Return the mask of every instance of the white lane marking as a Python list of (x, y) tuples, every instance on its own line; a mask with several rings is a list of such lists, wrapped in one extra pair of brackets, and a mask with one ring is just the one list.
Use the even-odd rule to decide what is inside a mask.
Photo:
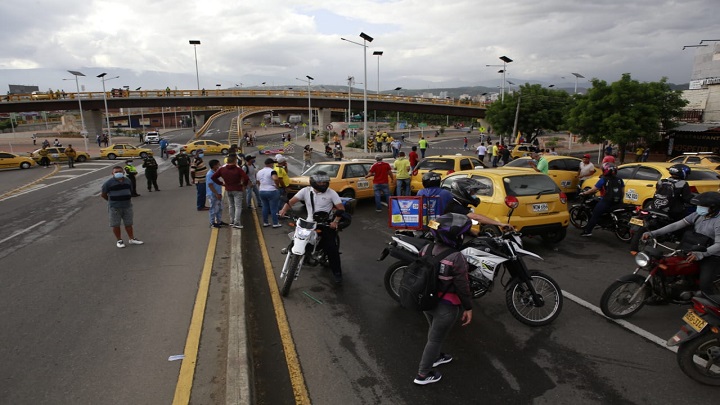
[(678, 349), (675, 345), (671, 347), (666, 345), (666, 340), (663, 339), (631, 323), (621, 319), (612, 319), (607, 317), (602, 313), (601, 309), (586, 301), (572, 294), (565, 290), (563, 290), (563, 296), (611, 321), (612, 321), (638, 335), (666, 349), (676, 353)]
[(8, 237), (4, 239), (0, 240), (0, 244), (13, 238), (29, 231), (32, 229), (45, 223), (47, 221), (41, 221), (23, 230), (18, 231)]

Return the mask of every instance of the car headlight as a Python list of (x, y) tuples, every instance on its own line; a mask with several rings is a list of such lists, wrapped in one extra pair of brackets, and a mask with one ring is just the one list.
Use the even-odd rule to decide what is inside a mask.
[(645, 253), (644, 252), (640, 252), (635, 255), (635, 260), (636, 264), (640, 267), (644, 267), (648, 265), (650, 261), (650, 260), (649, 256)]

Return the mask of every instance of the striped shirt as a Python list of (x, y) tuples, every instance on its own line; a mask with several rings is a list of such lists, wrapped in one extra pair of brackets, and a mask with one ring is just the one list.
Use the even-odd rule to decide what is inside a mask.
[(121, 180), (111, 178), (104, 183), (102, 187), (102, 193), (108, 196), (108, 206), (111, 208), (128, 208), (132, 206), (131, 199), (132, 194), (130, 181), (125, 178)]

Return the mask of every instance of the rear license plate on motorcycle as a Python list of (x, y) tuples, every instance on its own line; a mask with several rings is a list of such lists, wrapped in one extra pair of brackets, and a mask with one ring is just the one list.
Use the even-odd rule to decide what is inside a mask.
[(546, 203), (541, 203), (537, 204), (532, 204), (533, 213), (534, 212), (544, 212), (548, 211), (548, 204)]
[(682, 319), (695, 330), (698, 332), (701, 332), (707, 324), (707, 322), (697, 315), (691, 310), (689, 310)]
[(631, 218), (629, 222), (631, 224), (641, 226), (641, 227), (644, 226), (644, 222), (642, 219), (636, 218)]

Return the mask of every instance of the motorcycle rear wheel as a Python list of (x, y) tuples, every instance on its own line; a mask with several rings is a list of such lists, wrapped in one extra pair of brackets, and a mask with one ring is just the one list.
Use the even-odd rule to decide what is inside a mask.
[(630, 231), (630, 227), (629, 223), (627, 219), (619, 219), (617, 224), (616, 224), (614, 232), (617, 238), (622, 241), (627, 242), (631, 241), (633, 235), (632, 235)]
[(569, 213), (570, 221), (576, 228), (581, 229), (585, 227), (589, 221), (592, 214), (588, 209), (583, 206), (575, 206), (570, 209)]
[[(641, 309), (649, 295), (648, 286), (643, 282), (641, 276), (637, 280), (629, 281), (621, 281), (617, 280), (610, 285), (604, 292), (601, 298), (600, 306), (603, 314), (612, 319), (622, 319), (630, 317)], [(640, 291), (635, 301), (631, 303), (629, 300), (639, 289)]]
[(289, 256), (287, 262), (287, 272), (281, 288), (281, 295), (284, 297), (288, 295), (291, 286), (299, 269), (302, 256), (296, 255), (292, 253), (288, 253)]
[[(687, 376), (700, 383), (713, 386), (720, 386), (720, 359), (718, 359), (720, 351), (720, 340), (715, 333), (707, 333), (701, 336), (682, 344), (679, 348), (677, 354), (677, 359), (679, 367)], [(710, 355), (711, 351), (716, 354)]]
[(400, 301), (399, 292), (400, 284), (405, 271), (410, 263), (399, 261), (389, 266), (385, 273), (384, 278), (384, 284), (387, 292), (394, 300), (398, 302)]
[(517, 279), (512, 282), (506, 291), (506, 304), (511, 314), (520, 322), (533, 327), (546, 325), (554, 321), (559, 315), (561, 311), (563, 303), (563, 297), (562, 292), (558, 284), (550, 276), (538, 271), (531, 271), (530, 274), (535, 291), (543, 298), (544, 305), (540, 306), (535, 306), (532, 295), (525, 282)]

